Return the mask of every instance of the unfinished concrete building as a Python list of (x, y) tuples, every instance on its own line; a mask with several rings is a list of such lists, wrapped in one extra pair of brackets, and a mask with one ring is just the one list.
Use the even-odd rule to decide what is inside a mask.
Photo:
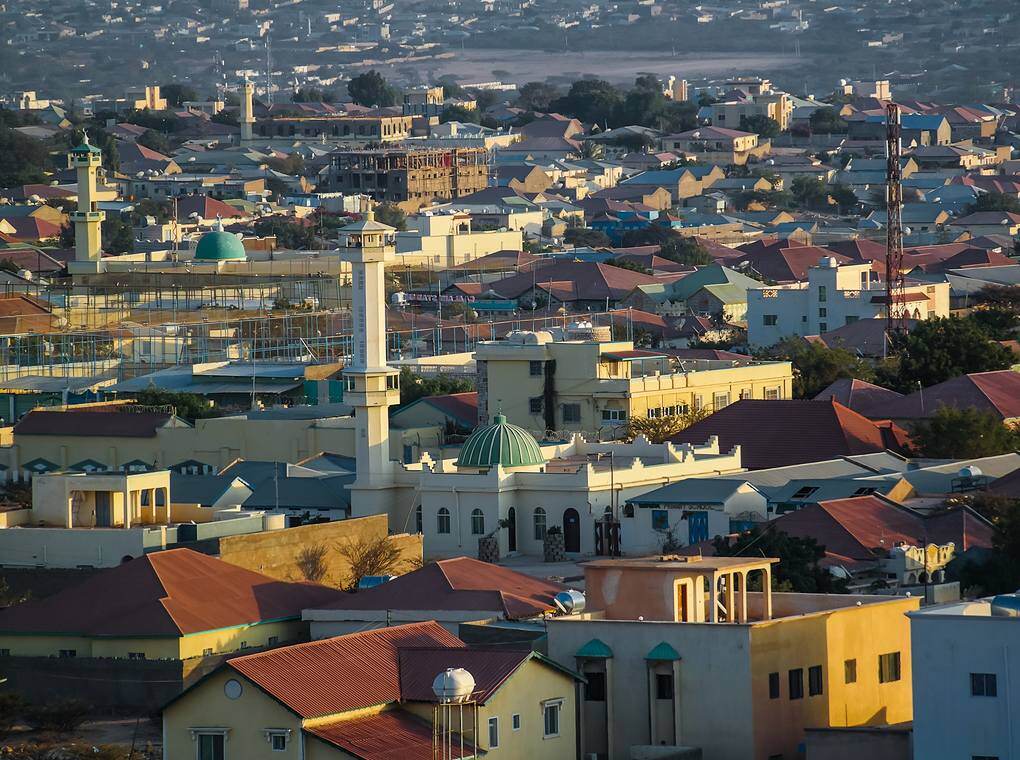
[(456, 199), (486, 188), (488, 183), (487, 150), (480, 148), (457, 148), (453, 149), (392, 149), (353, 151), (339, 151), (332, 154), (329, 183), (332, 190), (369, 195), (378, 201), (396, 204), (406, 211), (414, 211), (433, 202)]

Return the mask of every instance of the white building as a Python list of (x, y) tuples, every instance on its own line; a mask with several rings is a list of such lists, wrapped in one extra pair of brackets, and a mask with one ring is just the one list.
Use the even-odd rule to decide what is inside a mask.
[(914, 718), (913, 757), (917, 760), (940, 758), (968, 760), (1002, 760), (1020, 757), (1020, 729), (1017, 725), (1020, 700), (1020, 596), (1011, 594), (975, 601), (927, 608), (909, 613), (911, 628)]
[[(818, 266), (808, 269), (808, 281), (787, 286), (761, 287), (747, 291), (747, 306), (748, 342), (753, 346), (770, 346), (790, 336), (818, 335), (862, 319), (884, 318), (886, 314), (887, 292), (883, 278), (872, 270), (871, 264), (854, 264), (840, 265), (834, 257), (822, 257)], [(904, 317), (914, 319), (928, 319), (949, 316), (949, 283), (944, 283), (907, 284), (903, 291)]]

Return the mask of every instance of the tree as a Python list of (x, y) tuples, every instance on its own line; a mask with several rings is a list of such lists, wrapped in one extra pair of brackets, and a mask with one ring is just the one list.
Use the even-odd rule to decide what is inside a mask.
[(1003, 211), (1013, 213), (1020, 213), (1020, 200), (1017, 196), (999, 192), (987, 192), (978, 196), (975, 201), (967, 206), (965, 212), (966, 214), (989, 211)]
[(763, 528), (755, 527), (732, 542), (720, 537), (714, 538), (713, 545), (717, 556), (735, 556), (754, 555), (780, 559), (779, 564), (773, 566), (772, 584), (773, 590), (790, 591), (797, 593), (848, 593), (846, 579), (836, 578), (824, 567), (819, 564), (825, 555), (825, 547), (812, 538), (802, 538), (790, 536), (781, 529), (782, 518), (768, 524)]
[(0, 187), (9, 187), (45, 181), (45, 172), (51, 167), (51, 158), (48, 148), (44, 142), (26, 136), (3, 124), (0, 128)]
[(171, 143), (166, 136), (159, 132), (149, 129), (136, 139), (138, 144), (156, 151), (165, 155), (170, 153), (172, 149)]
[(135, 394), (136, 403), (143, 406), (162, 407), (172, 407), (176, 415), (189, 421), (220, 416), (220, 412), (203, 396), (185, 392), (168, 391), (152, 387)]
[(977, 327), (991, 339), (996, 341), (1015, 340), (1017, 327), (1020, 326), (1020, 314), (1008, 309), (994, 306), (978, 307), (968, 315), (967, 319), (971, 320)]
[(828, 204), (828, 192), (825, 184), (820, 180), (814, 177), (800, 176), (795, 178), (791, 184), (791, 190), (795, 201), (801, 208), (816, 209), (824, 209)]
[(930, 386), (964, 374), (1007, 369), (1013, 364), (1012, 351), (989, 338), (973, 320), (950, 317), (920, 321), (909, 333), (898, 333), (893, 340), (893, 350), (898, 359), (895, 384), (900, 391), (911, 392), (922, 386)]
[(623, 102), (623, 96), (617, 88), (607, 81), (598, 79), (586, 79), (573, 82), (567, 94), (552, 101), (549, 105), (549, 109), (587, 122), (594, 122), (604, 126), (613, 120)]
[(612, 247), (612, 241), (606, 234), (601, 231), (582, 227), (573, 226), (567, 228), (564, 238), (564, 242), (580, 247), (585, 246), (594, 248), (603, 247)]
[(160, 90), (161, 96), (167, 100), (168, 104), (173, 107), (180, 107), (186, 101), (197, 101), (200, 99), (197, 91), (192, 87), (188, 85), (180, 83), (169, 83), (161, 86)]
[(277, 237), (277, 246), (284, 249), (299, 250), (310, 250), (314, 242), (314, 230), (311, 226), (291, 221), (281, 217), (266, 217), (257, 221), (254, 226), (255, 231), (260, 237), (273, 236)]
[(1020, 432), (1008, 427), (991, 412), (968, 407), (964, 408), (940, 406), (932, 416), (917, 422), (912, 431), (913, 445), (919, 455), (927, 458), (944, 459), (968, 459), (999, 455), (1020, 449)]
[(743, 131), (756, 133), (763, 138), (770, 138), (778, 136), (782, 131), (778, 121), (762, 114), (758, 114), (750, 116), (741, 116), (739, 124), (739, 129)]
[(853, 190), (848, 186), (844, 184), (836, 184), (830, 188), (829, 195), (836, 204), (841, 215), (849, 212), (858, 205), (859, 201)]
[(528, 111), (535, 111), (544, 112), (549, 110), (550, 103), (560, 95), (559, 90), (554, 86), (541, 82), (527, 82), (518, 89), (518, 95), (516, 103), (518, 107)]
[(669, 239), (660, 246), (658, 255), (671, 261), (692, 266), (705, 266), (713, 263), (714, 259), (705, 247), (698, 241), (692, 237), (672, 234)]
[(468, 392), (474, 390), (474, 384), (465, 379), (446, 376), (439, 376), (428, 378), (414, 374), (409, 368), (403, 367), (400, 374), (400, 405), (405, 406), (422, 397)]
[(947, 567), (947, 574), (950, 579), (958, 579), (969, 596), (982, 596), (1015, 591), (1020, 585), (1020, 500), (983, 493), (964, 499), (964, 504), (972, 507), (993, 524), (993, 548), (990, 555), (972, 559), (966, 554), (957, 556)]
[(810, 127), (812, 132), (822, 134), (842, 134), (847, 132), (848, 128), (848, 124), (839, 114), (837, 109), (830, 107), (817, 109), (810, 117)]
[(791, 361), (793, 370), (793, 393), (796, 398), (812, 398), (834, 381), (844, 378), (853, 378), (868, 381), (874, 379), (873, 370), (865, 361), (846, 350), (839, 348), (830, 348), (798, 338), (788, 338), (765, 352), (769, 358)]
[(305, 162), (304, 157), (300, 154), (295, 152), (283, 157), (274, 157), (267, 159), (267, 164), (269, 168), (275, 171), (292, 176), (301, 176), (305, 171)]
[(395, 105), (398, 99), (398, 93), (379, 72), (374, 69), (351, 79), (348, 83), (348, 92), (353, 101), (360, 105), (368, 106), (385, 107)]
[(636, 261), (625, 259), (607, 259), (604, 263), (610, 266), (637, 272), (644, 274), (651, 274), (650, 270)]
[(481, 115), (477, 109), (471, 109), (457, 105), (452, 105), (444, 108), (440, 116), (441, 123), (445, 123), (453, 121), (464, 123), (480, 123), (481, 119)]
[(703, 408), (675, 415), (667, 415), (653, 418), (649, 417), (631, 417), (628, 423), (625, 435), (626, 441), (631, 441), (639, 436), (643, 436), (653, 443), (659, 444), (667, 441), (692, 425), (706, 418), (710, 412)]
[(336, 94), (332, 92), (312, 87), (303, 87), (294, 91), (291, 97), (291, 102), (296, 103), (332, 103), (336, 101)]
[[(118, 215), (109, 217), (101, 223), (101, 239), (103, 251), (115, 254), (132, 252), (134, 245), (134, 234), (130, 221)], [(59, 243), (62, 248), (70, 248), (74, 247), (76, 239), (74, 224), (64, 224), (60, 230)]]
[(389, 575), (394, 573), (403, 562), (402, 552), (398, 544), (385, 535), (368, 539), (348, 539), (337, 547), (340, 556), (346, 563), (347, 569), (341, 582), (341, 589), (350, 592), (355, 592), (361, 579), (367, 576)]
[(384, 224), (391, 226), (398, 230), (406, 230), (406, 215), (398, 206), (391, 204), (381, 204), (374, 209), (376, 220)]

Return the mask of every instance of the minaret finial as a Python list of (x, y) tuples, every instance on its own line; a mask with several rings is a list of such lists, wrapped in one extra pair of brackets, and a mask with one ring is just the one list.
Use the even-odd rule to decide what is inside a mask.
[(86, 147), (90, 145), (89, 138), (87, 132), (87, 130), (83, 129), (83, 143)]
[(221, 214), (216, 214), (216, 221), (214, 227), (214, 231), (220, 232), (224, 231)]

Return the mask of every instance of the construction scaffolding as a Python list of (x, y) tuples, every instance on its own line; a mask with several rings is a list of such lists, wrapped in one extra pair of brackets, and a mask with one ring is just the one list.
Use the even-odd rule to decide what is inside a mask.
[(451, 149), (392, 149), (353, 151), (339, 151), (332, 154), (330, 185), (331, 189), (347, 193), (364, 193), (383, 201), (421, 206), (436, 200), (452, 200), (487, 188), (489, 155), (485, 148), (455, 148)]

